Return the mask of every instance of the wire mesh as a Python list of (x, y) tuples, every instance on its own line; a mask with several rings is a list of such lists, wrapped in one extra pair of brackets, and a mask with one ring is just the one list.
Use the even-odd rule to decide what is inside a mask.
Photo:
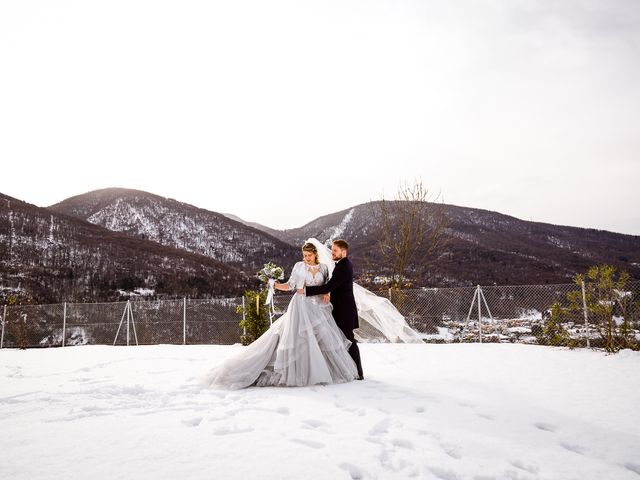
[[(66, 312), (65, 333), (65, 345), (110, 344), (114, 342), (115, 336), (127, 304), (127, 302), (114, 302), (112, 303), (75, 303), (67, 304)], [(126, 345), (126, 337), (124, 342)]]
[(22, 347), (39, 347), (62, 346), (63, 314), (64, 304), (52, 304), (50, 305), (27, 305), (7, 306), (4, 324), (3, 347), (11, 348)]
[(231, 344), (238, 343), (242, 332), (239, 323), (241, 315), (237, 310), (238, 306), (242, 305), (242, 297), (234, 298), (199, 300), (187, 300), (186, 309), (187, 326), (186, 331), (186, 343), (199, 344)]

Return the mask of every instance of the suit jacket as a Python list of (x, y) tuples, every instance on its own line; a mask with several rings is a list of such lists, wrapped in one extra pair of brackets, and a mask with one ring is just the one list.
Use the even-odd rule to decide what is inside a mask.
[(325, 285), (317, 286), (307, 286), (305, 290), (306, 295), (309, 296), (331, 293), (331, 302), (333, 306), (332, 313), (338, 327), (344, 330), (352, 330), (359, 327), (359, 323), (357, 309), (355, 299), (353, 293), (353, 265), (347, 256), (336, 264), (331, 278)]

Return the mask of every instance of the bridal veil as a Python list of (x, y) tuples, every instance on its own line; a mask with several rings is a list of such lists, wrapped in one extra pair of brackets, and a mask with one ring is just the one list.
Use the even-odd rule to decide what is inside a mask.
[[(355, 336), (358, 341), (364, 342), (387, 341), (395, 343), (423, 343), (422, 339), (418, 333), (409, 326), (402, 315), (388, 299), (376, 295), (372, 292), (354, 282), (353, 291), (358, 311), (360, 327), (354, 331)], [(334, 262), (329, 248), (313, 237), (306, 241), (313, 244), (317, 249), (320, 263), (326, 264), (331, 276), (334, 266)]]

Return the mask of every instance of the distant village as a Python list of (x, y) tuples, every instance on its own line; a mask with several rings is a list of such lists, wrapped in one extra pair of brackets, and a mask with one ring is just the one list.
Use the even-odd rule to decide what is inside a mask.
[[(483, 316), (481, 325), (482, 335), (482, 342), (538, 344), (544, 321), (541, 312), (530, 310), (523, 318), (509, 319), (494, 319)], [(468, 323), (464, 320), (452, 320), (445, 315), (442, 322), (442, 326), (437, 327), (438, 332), (433, 334), (422, 334), (424, 341), (428, 343), (478, 342), (480, 338), (480, 329), (478, 319), (470, 319)], [(562, 324), (571, 339), (584, 341), (587, 337), (591, 340), (600, 339), (600, 334), (593, 324), (586, 327), (584, 323), (569, 321)], [(640, 330), (632, 329), (631, 335), (640, 341)], [(624, 320), (620, 317), (613, 317), (618, 325)]]

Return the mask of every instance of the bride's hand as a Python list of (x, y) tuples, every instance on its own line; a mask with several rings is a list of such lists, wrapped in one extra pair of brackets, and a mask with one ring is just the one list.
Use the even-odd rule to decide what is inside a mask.
[(323, 303), (327, 304), (330, 303), (330, 295), (328, 294), (324, 294), (322, 297), (322, 299)]

